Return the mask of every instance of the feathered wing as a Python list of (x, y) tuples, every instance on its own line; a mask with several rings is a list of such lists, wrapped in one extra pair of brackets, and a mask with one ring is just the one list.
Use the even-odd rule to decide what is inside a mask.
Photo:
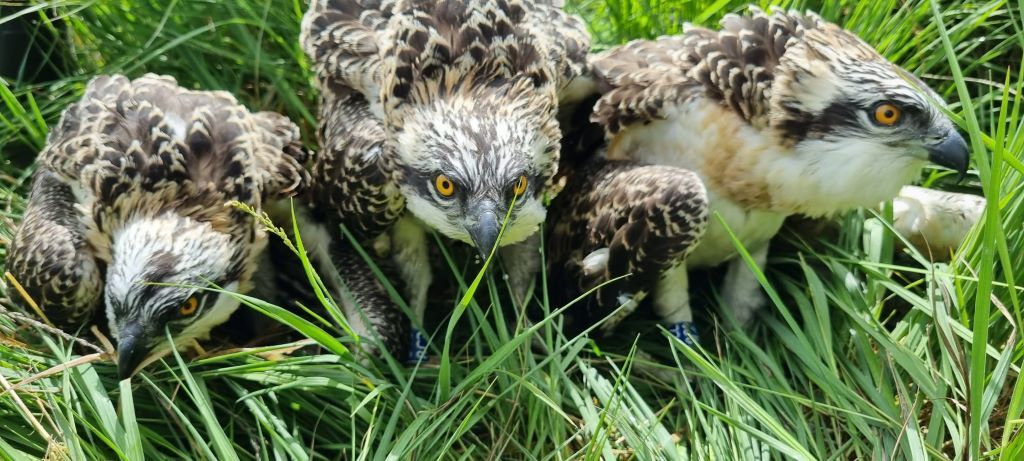
[(753, 125), (767, 125), (768, 98), (775, 75), (774, 71), (793, 39), (802, 37), (807, 31), (828, 29), (828, 34), (841, 38), (851, 37), (851, 45), (865, 46), (851, 35), (813, 15), (781, 10), (769, 14), (753, 7), (748, 15), (727, 15), (721, 22), (721, 29), (716, 31), (687, 25), (682, 35), (635, 41), (592, 57), (591, 64), (598, 91), (603, 95), (594, 108), (593, 118), (614, 134), (631, 125), (668, 117), (676, 107), (698, 98), (706, 98), (729, 108)]
[[(559, 217), (550, 230), (548, 240), (548, 261), (555, 266), (549, 268), (552, 286), (567, 287), (555, 292), (566, 297), (552, 301), (554, 306), (561, 306), (591, 289), (601, 286), (594, 295), (580, 302), (584, 316), (591, 320), (599, 320), (632, 296), (651, 291), (664, 271), (681, 262), (694, 247), (705, 229), (708, 217), (707, 197), (703, 184), (694, 173), (674, 167), (641, 165), (629, 162), (596, 159), (569, 177), (564, 191), (552, 203), (551, 214)], [(612, 283), (600, 285), (623, 276), (628, 276)]]
[(306, 167), (310, 155), (302, 143), (298, 126), (285, 116), (274, 112), (263, 111), (253, 114), (249, 133), (254, 133), (258, 138), (253, 144), (253, 168), (257, 175), (257, 181), (261, 186), (265, 200), (281, 199), (295, 196), (305, 191), (311, 181), (310, 175)]
[(104, 279), (102, 266), (87, 241), (86, 217), (77, 209), (71, 188), (50, 171), (40, 168), (35, 174), (27, 208), (22, 222), (11, 244), (5, 267), (43, 311), (45, 315), (59, 327), (72, 328), (90, 319), (102, 300)]
[[(436, 97), (448, 94), (493, 90), (502, 82), (501, 88), (523, 91), (513, 83), (528, 79), (531, 92), (542, 93), (546, 90), (558, 91), (584, 70), (586, 52), (589, 47), (581, 21), (548, 4), (520, 0), (502, 1), (473, 0), (464, 2), (438, 1), (414, 2), (400, 2), (393, 17), (380, 37), (382, 58), (380, 74), (383, 84), (380, 92), (388, 118), (396, 108), (407, 103), (426, 103)], [(565, 34), (557, 30), (563, 26)]]
[(590, 35), (583, 20), (577, 16), (567, 14), (562, 9), (564, 1), (537, 1), (532, 3), (526, 2), (529, 15), (524, 25), (534, 37), (542, 37), (546, 43), (544, 47), (547, 51), (547, 60), (555, 65), (554, 74), (557, 80), (557, 89), (560, 101), (575, 101), (587, 95), (581, 87), (589, 88), (590, 78), (588, 63), (588, 55), (590, 47)]
[(382, 56), (380, 52), (381, 32), (387, 25), (397, 2), (392, 0), (313, 0), (301, 23), (300, 41), (305, 52), (312, 59), (321, 91), (338, 86), (349, 88), (369, 98), (371, 102), (376, 102), (380, 86), (380, 66)]
[(394, 179), (395, 166), (391, 157), (384, 154), (384, 132), (381, 122), (371, 114), (366, 99), (358, 93), (338, 89), (341, 94), (333, 93), (323, 96), (320, 132), (321, 150), (314, 163), (312, 174), (311, 204), (320, 220), (336, 226), (341, 222), (362, 240), (371, 239), (385, 231), (399, 218), (404, 210), (405, 201)]
[(396, 2), (364, 0), (314, 0), (303, 20), (300, 39), (317, 72), (317, 85), (321, 91), (319, 138), (321, 149), (314, 162), (311, 201), (319, 220), (335, 226), (343, 224), (362, 239), (371, 239), (389, 228), (404, 210), (405, 203), (395, 180), (396, 169), (392, 159), (383, 153), (385, 137), (381, 114), (377, 103), (379, 96), (381, 54), (379, 48), (381, 31), (387, 26)]
[[(110, 238), (127, 220), (171, 212), (214, 224), (216, 228), (232, 236), (239, 249), (231, 263), (238, 271), (251, 270), (250, 263), (258, 236), (251, 217), (240, 210), (225, 206), (232, 199), (260, 208), (265, 201), (301, 193), (310, 181), (303, 164), (307, 154), (298, 142), (298, 128), (283, 117), (266, 113), (252, 114), (225, 92), (193, 92), (177, 86), (173, 78), (148, 74), (133, 81), (119, 75), (97, 77), (90, 82), (82, 99), (68, 107), (48, 137), (48, 144), (37, 160), (39, 165), (24, 222), (15, 236), (16, 247), (12, 249), (11, 270), (30, 294), (39, 293), (48, 312), (55, 308), (52, 320), (73, 323), (91, 313), (102, 294), (102, 265), (109, 260)], [(48, 264), (32, 265), (43, 258), (52, 261)], [(68, 287), (72, 284), (82, 285), (75, 291)]]
[[(382, 64), (393, 69), (409, 62), (414, 51), (441, 50), (448, 54), (417, 53), (423, 63), (420, 70), (430, 70), (431, 65), (455, 65), (464, 70), (473, 67), (470, 62), (505, 61), (497, 65), (525, 70), (524, 64), (534, 61), (526, 67), (545, 67), (544, 72), (561, 87), (585, 72), (589, 38), (585, 26), (579, 18), (563, 13), (560, 1), (522, 1), (492, 2), (476, 0), (467, 2), (379, 0), (313, 0), (303, 20), (300, 38), (304, 51), (313, 60), (319, 82), (348, 87), (364, 95), (375, 105), (380, 94), (380, 81), (385, 78), (412, 79), (413, 75), (385, 76), (390, 70), (382, 70)], [(520, 36), (528, 40), (508, 40), (514, 27), (521, 30)], [(482, 59), (488, 52), (500, 55), (498, 60)], [(477, 15), (474, 20), (466, 20), (466, 15)], [(538, 47), (538, 54), (526, 49)], [(457, 31), (453, 24), (463, 24)], [(534, 42), (525, 48), (526, 41)], [(397, 57), (394, 63), (385, 62)], [(499, 46), (494, 37), (503, 42)]]
[(136, 204), (153, 205), (147, 212), (156, 213), (172, 209), (180, 213), (211, 219), (223, 203), (234, 200), (260, 207), (265, 200), (302, 193), (310, 181), (303, 165), (308, 155), (299, 142), (297, 127), (281, 115), (266, 113), (251, 113), (227, 93), (190, 91), (177, 86), (171, 77), (147, 75), (133, 81), (116, 75), (98, 77), (91, 82), (82, 100), (68, 108), (49, 137), (49, 143), (38, 159), (41, 165), (55, 172), (70, 184), (75, 184), (98, 211), (119, 220), (133, 215), (128, 208), (141, 208)]

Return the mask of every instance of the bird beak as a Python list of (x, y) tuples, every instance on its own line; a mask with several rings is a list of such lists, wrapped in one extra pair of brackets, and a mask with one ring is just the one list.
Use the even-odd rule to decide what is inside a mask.
[(934, 163), (954, 170), (959, 173), (957, 183), (965, 176), (970, 158), (970, 152), (967, 144), (963, 137), (955, 130), (951, 130), (944, 139), (937, 143), (926, 146), (929, 156), (929, 161)]
[(492, 249), (496, 243), (501, 229), (501, 225), (496, 212), (496, 207), (491, 201), (483, 201), (472, 206), (469, 211), (469, 216), (476, 221), (471, 224), (467, 225), (467, 230), (482, 259), (486, 260), (490, 254)]
[(133, 322), (122, 329), (119, 335), (117, 352), (118, 358), (118, 371), (119, 379), (126, 379), (132, 376), (135, 370), (148, 354), (149, 348), (145, 344), (142, 337), (142, 326)]

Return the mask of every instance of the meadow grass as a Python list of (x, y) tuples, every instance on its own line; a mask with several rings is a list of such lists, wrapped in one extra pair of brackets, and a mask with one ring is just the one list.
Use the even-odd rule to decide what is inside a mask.
[[(974, 159), (968, 180), (956, 186), (944, 171), (926, 170), (923, 184), (983, 192), (989, 203), (983, 219), (951, 262), (941, 263), (902, 247), (882, 214), (859, 210), (839, 218), (838, 234), (819, 239), (784, 231), (761, 281), (772, 302), (751, 329), (733, 329), (711, 292), (701, 313), (710, 319), (703, 348), (690, 349), (647, 322), (628, 323), (609, 344), (563, 335), (558, 328), (562, 306), (548, 305), (546, 284), (535, 286), (533, 299), (546, 316), (526, 326), (502, 300), (507, 288), (496, 270), (482, 274), (449, 256), (443, 265), (460, 287), (459, 296), (434, 302), (452, 308), (431, 341), (449, 356), (439, 367), (407, 368), (390, 358), (369, 362), (352, 359), (353, 340), (345, 331), (291, 316), (278, 306), (244, 296), (243, 304), (293, 327), (308, 339), (292, 343), (166, 358), (130, 380), (119, 382), (102, 346), (83, 346), (32, 321), (31, 313), (11, 303), (4, 287), (0, 332), (0, 458), (5, 459), (416, 459), (837, 459), (1024, 459), (1024, 439), (1020, 435), (1024, 388), (1019, 374), (1024, 355), (1019, 339), (1022, 312), (1018, 280), (1024, 267), (1024, 140), (1020, 67), (1024, 45), (1023, 1), (763, 1), (788, 8), (810, 8), (858, 33), (885, 55), (918, 74), (949, 102), (949, 110), (970, 140)], [(301, 124), (306, 141), (314, 140), (316, 96), (309, 84), (309, 66), (296, 41), (304, 3), (296, 0), (33, 2), (0, 19), (0, 25), (21, 14), (40, 19), (40, 30), (64, 28), (73, 46), (67, 75), (55, 82), (0, 81), (0, 253), (4, 253), (24, 208), (31, 163), (10, 153), (38, 150), (63, 107), (79, 95), (90, 77), (100, 72), (171, 73), (185, 86), (231, 91), (251, 108), (282, 111)], [(678, 32), (684, 20), (710, 25), (744, 3), (730, 0), (594, 0), (570, 2), (568, 8), (587, 19), (598, 49), (633, 39)], [(313, 342), (320, 346), (321, 354), (296, 354), (293, 349)], [(320, 308), (337, 315), (333, 301), (323, 295)], [(671, 359), (651, 362), (641, 350)], [(530, 345), (539, 337), (545, 353)]]

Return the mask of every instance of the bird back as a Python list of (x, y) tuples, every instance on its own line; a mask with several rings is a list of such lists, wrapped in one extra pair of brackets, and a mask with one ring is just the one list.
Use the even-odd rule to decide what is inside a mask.
[(677, 106), (698, 97), (704, 97), (719, 102), (752, 124), (766, 126), (772, 85), (776, 77), (776, 68), (794, 45), (801, 44), (802, 52), (815, 53), (818, 47), (806, 46), (806, 40), (821, 40), (824, 36), (833, 41), (842, 41), (844, 52), (862, 57), (878, 58), (877, 53), (855, 36), (811, 13), (781, 10), (769, 14), (753, 6), (748, 15), (726, 15), (717, 31), (687, 24), (682, 35), (660, 37), (655, 40), (638, 40), (593, 57), (591, 63), (599, 89), (604, 95), (595, 108), (593, 119), (614, 133), (631, 124), (665, 117)]
[(77, 191), (78, 199), (99, 214), (97, 224), (113, 224), (139, 214), (172, 210), (201, 219), (213, 220), (226, 202), (234, 200), (260, 207), (265, 200), (299, 193), (308, 184), (308, 174), (303, 167), (307, 154), (300, 144), (297, 127), (281, 115), (270, 113), (250, 113), (226, 92), (195, 92), (178, 87), (172, 78), (150, 75), (131, 81), (119, 75), (97, 77), (90, 82), (82, 99), (69, 107), (49, 135), (47, 148), (40, 154), (40, 164), (60, 176)]

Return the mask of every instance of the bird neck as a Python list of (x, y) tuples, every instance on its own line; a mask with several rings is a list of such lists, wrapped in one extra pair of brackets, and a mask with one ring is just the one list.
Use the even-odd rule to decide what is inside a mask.
[(870, 207), (895, 196), (903, 185), (911, 182), (918, 175), (923, 162), (911, 156), (894, 154), (886, 156), (871, 155), (870, 146), (851, 141), (841, 145), (829, 144), (814, 140), (802, 142), (781, 152), (761, 158), (756, 169), (767, 187), (773, 210), (813, 217), (827, 216), (860, 207)]

